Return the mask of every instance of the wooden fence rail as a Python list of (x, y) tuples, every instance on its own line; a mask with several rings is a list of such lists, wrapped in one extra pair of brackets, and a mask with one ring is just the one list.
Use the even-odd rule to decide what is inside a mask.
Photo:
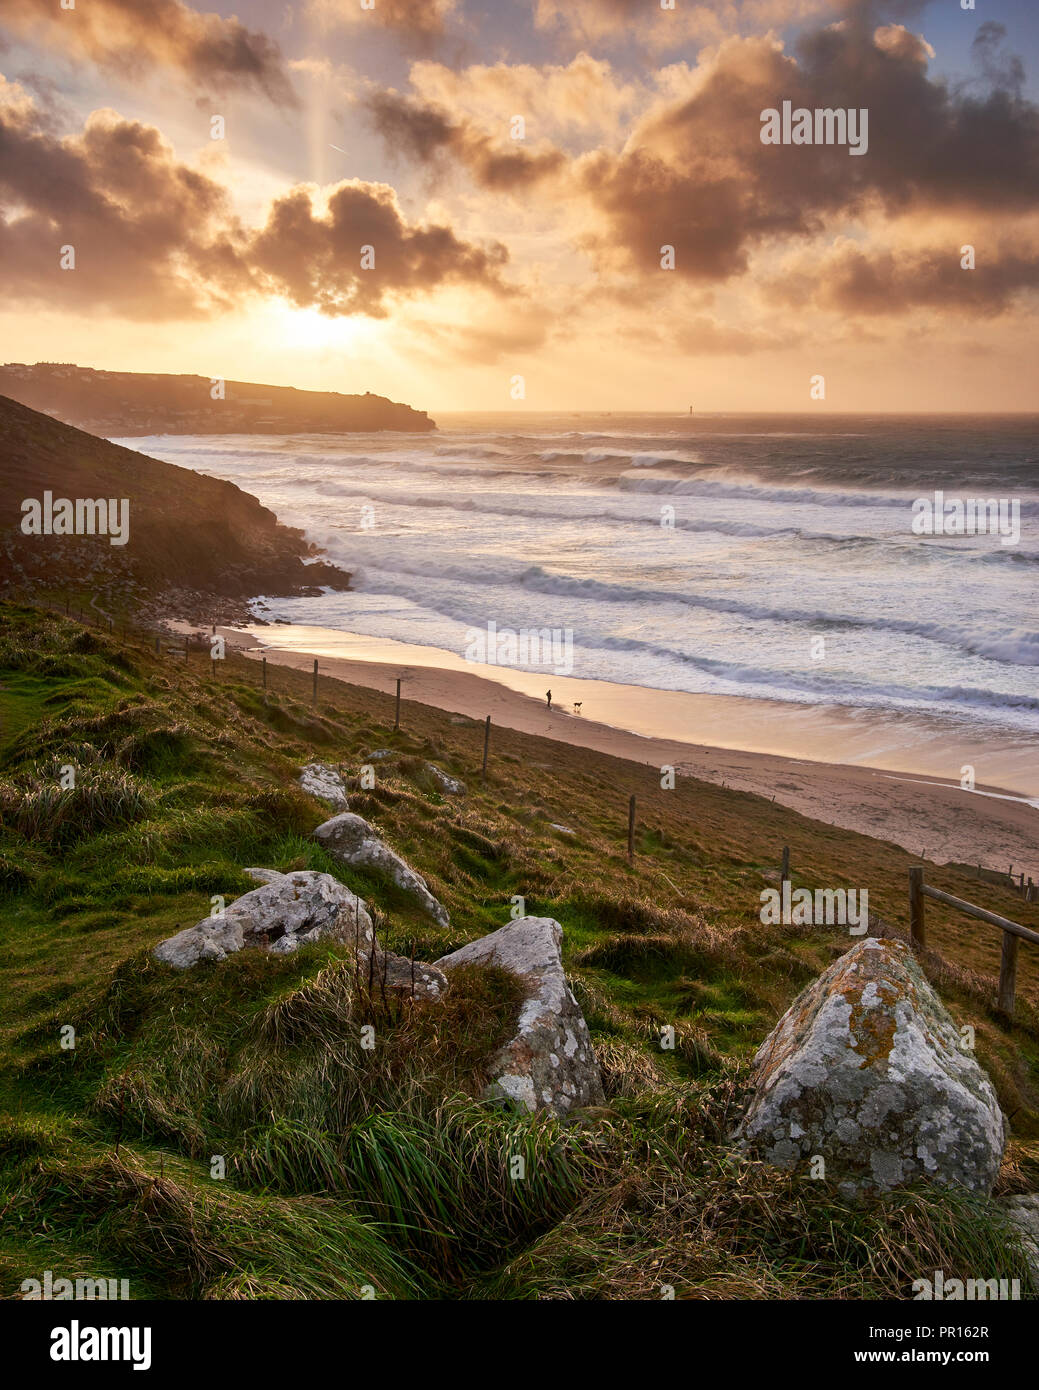
[(992, 912), (924, 883), (924, 867), (916, 866), (909, 869), (910, 934), (914, 948), (921, 951), (926, 949), (925, 900), (930, 898), (999, 928), (1003, 934), (997, 1008), (1008, 1020), (1013, 1018), (1015, 1003), (1018, 951), (1022, 939), (1039, 945), (1039, 933)]

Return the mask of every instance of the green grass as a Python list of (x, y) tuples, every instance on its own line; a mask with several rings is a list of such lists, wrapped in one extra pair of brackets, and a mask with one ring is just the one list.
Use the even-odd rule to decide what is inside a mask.
[[(849, 1207), (830, 1184), (777, 1173), (735, 1152), (730, 1143), (750, 1057), (797, 992), (851, 942), (836, 928), (763, 927), (758, 899), (790, 844), (796, 884), (867, 887), (873, 908), (895, 929), (905, 928), (908, 856), (896, 847), (804, 819), (763, 799), (684, 779), (665, 793), (650, 768), (498, 729), (489, 774), (481, 783), (482, 727), (406, 702), (402, 731), (393, 732), (393, 698), (323, 679), (317, 710), (309, 706), (310, 675), (277, 668), (265, 699), (255, 662), (172, 658), (34, 609), (0, 604), (0, 1294), (42, 1271), (129, 1278), (135, 1298), (657, 1298), (666, 1284), (680, 1297), (897, 1298), (921, 1275), (1028, 1277), (995, 1202), (921, 1188)], [(281, 958), (250, 951), (179, 975), (153, 962), (152, 946), (252, 887), (248, 866), (328, 871), (370, 902), (384, 945), (428, 961), (507, 922), (514, 897), (564, 925), (564, 957), (602, 1065), (607, 1103), (570, 1123), (515, 1115), (480, 1102), (484, 1059), (509, 1036), (523, 997), (513, 977), (488, 969), (460, 971), (442, 1002), (393, 1007), (367, 995), (344, 948), (327, 942)], [(935, 904), (929, 926), (940, 952), (924, 962), (956, 1019), (970, 1024), (1014, 1131), (999, 1191), (1034, 1190), (1039, 1176), (1039, 978), (1034, 951), (1021, 951), (1019, 1024), (1009, 1031), (994, 1013), (999, 940)], [(394, 750), (351, 801), (424, 876), (451, 913), (451, 927), (437, 928), (402, 895), (331, 860), (310, 834), (328, 812), (294, 785), (300, 763), (319, 756), (354, 778), (373, 748)], [(1039, 910), (986, 883), (987, 906), (1039, 927)], [(978, 883), (950, 865), (927, 876), (957, 896), (976, 897)], [(468, 784), (466, 797), (442, 797), (425, 767), (430, 760)], [(627, 796), (640, 799), (636, 860), (625, 858)], [(61, 789), (58, 769), (72, 764), (77, 784)], [(663, 1027), (675, 1028), (675, 1048), (660, 1047)]]

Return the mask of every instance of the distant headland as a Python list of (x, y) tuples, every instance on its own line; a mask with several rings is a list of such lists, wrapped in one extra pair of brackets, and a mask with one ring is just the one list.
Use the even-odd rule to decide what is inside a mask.
[(373, 394), (353, 395), (257, 384), (203, 376), (101, 371), (68, 363), (8, 364), (0, 366), (0, 394), (95, 435), (125, 437), (159, 434), (301, 433), (396, 431), (413, 432), (434, 430), (437, 426), (426, 413)]

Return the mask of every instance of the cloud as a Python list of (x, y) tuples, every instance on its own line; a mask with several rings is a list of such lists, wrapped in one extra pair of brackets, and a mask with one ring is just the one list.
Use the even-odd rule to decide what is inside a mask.
[(151, 67), (171, 68), (208, 91), (220, 92), (228, 88), (255, 90), (282, 106), (296, 106), (296, 99), (277, 44), (264, 34), (247, 28), (236, 18), (202, 13), (176, 0), (81, 0), (74, 10), (62, 10), (55, 0), (4, 0), (3, 21), (9, 28), (25, 36), (65, 48), (74, 58), (86, 58), (112, 71), (134, 74)]
[[(340, 183), (328, 194), (324, 210), (317, 210), (313, 190), (296, 188), (273, 204), (266, 226), (251, 239), (249, 258), (271, 285), (301, 307), (315, 307), (328, 315), (362, 313), (376, 318), (387, 315), (386, 297), (427, 292), (445, 283), (462, 283), (503, 292), (500, 270), (509, 257), (500, 242), (481, 248), (458, 238), (448, 226), (407, 224), (391, 187), (353, 181)], [(362, 269), (362, 247), (374, 248), (374, 268)]]
[[(686, 94), (659, 105), (644, 117), (621, 152), (593, 151), (576, 160), (571, 175), (604, 222), (588, 242), (604, 265), (657, 274), (662, 244), (676, 247), (675, 275), (705, 282), (725, 280), (746, 271), (753, 251), (790, 238), (808, 239), (879, 209), (887, 215), (998, 210), (1008, 216), (1024, 215), (1035, 207), (1039, 188), (1039, 109), (1000, 86), (979, 95), (953, 92), (928, 78), (929, 45), (900, 26), (887, 25), (867, 34), (855, 23), (813, 32), (801, 42), (796, 60), (769, 38), (729, 39), (690, 72)], [(762, 146), (760, 113), (788, 99), (805, 108), (864, 107), (869, 111), (869, 153), (852, 158), (842, 146)]]
[(961, 266), (961, 244), (951, 236), (945, 244), (922, 247), (875, 246), (865, 247), (843, 238), (824, 254), (814, 254), (797, 265), (788, 265), (782, 278), (774, 281), (768, 290), (771, 300), (802, 311), (811, 307), (856, 317), (900, 316), (913, 309), (929, 308), (987, 318), (1007, 311), (1022, 293), (1039, 290), (1039, 244), (1034, 240), (985, 235), (976, 248), (976, 269), (968, 270)]
[[(251, 275), (240, 254), (241, 237), (222, 188), (203, 174), (178, 163), (158, 131), (105, 110), (92, 112), (81, 135), (60, 140), (43, 128), (23, 91), (0, 79), (0, 186), (6, 210), (0, 217), (0, 256), (8, 275), (7, 298), (66, 305), (69, 309), (110, 308), (131, 319), (191, 318), (231, 308), (236, 294), (250, 286)], [(59, 247), (74, 246), (75, 269), (61, 269)]]
[(359, 0), (307, 0), (307, 16), (320, 27), (327, 30), (347, 25), (355, 30), (363, 26), (391, 31), (408, 46), (428, 49), (445, 35), (447, 19), (460, 8), (460, 0), (375, 0), (370, 8), (362, 10)]
[[(138, 321), (203, 318), (238, 308), (250, 297), (280, 295), (328, 314), (386, 315), (388, 301), (420, 296), (445, 283), (462, 283), (507, 295), (500, 273), (509, 255), (499, 242), (481, 246), (463, 240), (445, 224), (408, 222), (387, 185), (352, 181), (324, 190), (298, 185), (274, 201), (262, 226), (248, 229), (233, 212), (225, 187), (206, 174), (180, 162), (157, 129), (104, 110), (91, 113), (81, 134), (60, 138), (46, 128), (26, 90), (0, 78), (0, 194), (6, 210), (0, 217), (0, 256), (8, 276), (7, 299), (66, 306), (71, 311), (103, 308)], [(75, 248), (75, 269), (61, 269), (58, 250), (66, 244)], [(361, 246), (375, 247), (375, 268), (361, 268)]]
[(549, 147), (532, 149), (504, 134), (495, 139), (465, 119), (455, 120), (441, 107), (422, 103), (393, 91), (381, 91), (370, 97), (368, 107), (374, 126), (392, 150), (423, 162), (430, 162), (442, 155), (453, 157), (486, 189), (501, 191), (521, 189), (558, 171), (567, 161), (562, 151)]
[(657, 0), (533, 0), (535, 25), (539, 29), (558, 32), (581, 42), (607, 41), (657, 51), (675, 48), (691, 41), (714, 43), (749, 29), (760, 30), (798, 23), (823, 14), (832, 16), (842, 9), (842, 0), (700, 0), (675, 0), (672, 8), (664, 10)]

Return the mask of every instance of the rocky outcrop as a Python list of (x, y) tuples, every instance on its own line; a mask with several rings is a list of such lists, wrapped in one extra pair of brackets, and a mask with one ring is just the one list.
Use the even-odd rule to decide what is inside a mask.
[(962, 1049), (959, 1031), (904, 943), (867, 937), (844, 954), (796, 999), (756, 1055), (750, 1104), (737, 1133), (742, 1144), (779, 1167), (792, 1168), (820, 1154), (826, 1162), (826, 1176), (838, 1179), (845, 1194), (892, 1189), (922, 1179), (988, 1193), (998, 1172), (1007, 1129), (991, 1083), (972, 1055)]
[(431, 893), (425, 881), (394, 851), (387, 846), (369, 822), (354, 813), (344, 812), (326, 821), (315, 830), (314, 836), (331, 855), (350, 867), (366, 870), (395, 885), (415, 901), (423, 911), (442, 927), (450, 924), (447, 911)]
[(315, 762), (304, 765), (298, 782), (303, 791), (325, 802), (336, 810), (347, 810), (349, 805), (347, 788), (340, 774), (336, 768), (327, 763)]
[(488, 1063), (489, 1083), (486, 1094), (494, 1099), (506, 1099), (529, 1111), (546, 1110), (561, 1116), (578, 1107), (604, 1103), (600, 1072), (583, 1014), (566, 979), (560, 955), (562, 928), (554, 919), (524, 917), (438, 960), (435, 966), (449, 976), (453, 969), (468, 964), (495, 964), (521, 977), (530, 993), (522, 1006), (516, 1034)]
[(300, 871), (282, 875), (237, 899), (218, 916), (208, 918), (160, 943), (152, 952), (156, 959), (183, 970), (203, 960), (218, 961), (246, 947), (264, 947), (279, 955), (328, 936), (356, 945), (361, 952), (377, 948), (374, 929), (364, 901), (327, 873)]

